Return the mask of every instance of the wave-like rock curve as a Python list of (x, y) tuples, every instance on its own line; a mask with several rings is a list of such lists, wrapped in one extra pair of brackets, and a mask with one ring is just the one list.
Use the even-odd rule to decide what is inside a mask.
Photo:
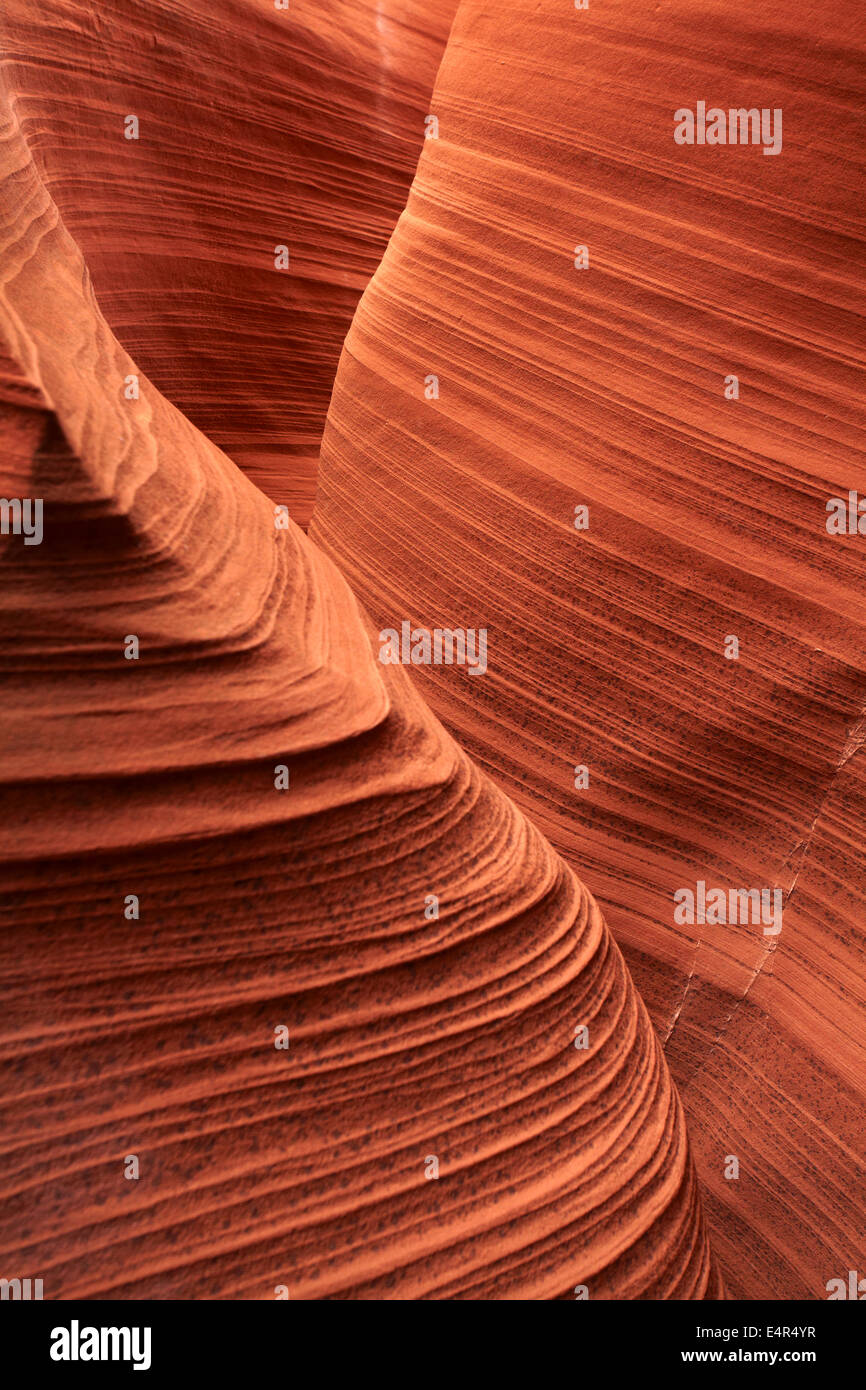
[(3, 491), (43, 503), (41, 543), (2, 538), (0, 703), (4, 736), (0, 1041), (3, 1276), (43, 1278), (45, 1298), (574, 1298), (714, 1298), (723, 1292), (708, 1249), (680, 1106), (647, 1015), (594, 901), (552, 848), (449, 738), (402, 672), (376, 663), (358, 605), (332, 564), (139, 373), (98, 312), (84, 262), (38, 177), (14, 119), (0, 125), (0, 441)]
[[(533, 819), (597, 895), (652, 1014), (683, 1095), (716, 1247), (731, 1291), (741, 1297), (824, 1298), (827, 1279), (862, 1266), (865, 868), (862, 833), (866, 771), (866, 538), (827, 533), (828, 499), (866, 496), (862, 430), (863, 215), (857, 151), (863, 149), (863, 35), (840, 3), (813, 14), (777, 1), (643, 6), (611, 0), (580, 10), (556, 0), (461, 1), (432, 100), (440, 137), (426, 144), (406, 210), (349, 331), (329, 411), (311, 536), (334, 557), (377, 624), (488, 628), (489, 672), (482, 678), (449, 666), (416, 668), (424, 695), (461, 743)], [(675, 112), (699, 106), (778, 111), (781, 148), (676, 143)], [(762, 925), (675, 915), (700, 886), (777, 895), (783, 931), (766, 935)]]
[(49, 191), (84, 255), (106, 318), (119, 340), (159, 389), (302, 525), (310, 519), (319, 444), (339, 352), (358, 298), (376, 266), (403, 205), (423, 140), (430, 93), (457, 0), (293, 0), (278, 9), (272, 0), (221, 0), (217, 7), (194, 0), (101, 0), (96, 8), (71, 0), (8, 0), (0, 17), (3, 66), (21, 124)]

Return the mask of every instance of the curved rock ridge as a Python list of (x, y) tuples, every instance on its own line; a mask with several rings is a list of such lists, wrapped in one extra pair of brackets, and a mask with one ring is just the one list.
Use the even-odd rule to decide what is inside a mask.
[(97, 13), (75, 0), (8, 0), (0, 24), (5, 72), (25, 134), (67, 226), (83, 250), (107, 322), (157, 387), (303, 525), (310, 516), (319, 443), (340, 348), (359, 295), (376, 267), (404, 202), (424, 136), (429, 96), (457, 0), (292, 0), (279, 10), (271, 0), (222, 0), (217, 8), (192, 0), (100, 0)]
[[(32, 387), (26, 412), (16, 402), (21, 382), (7, 371), (2, 405), (9, 433), (3, 497), (39, 498), (50, 533), (40, 546), (6, 540), (6, 581), (0, 593), (0, 633), (8, 645), (3, 675), (9, 682), (7, 776), (31, 779), (37, 771), (28, 734), (37, 718), (45, 778), (55, 779), (57, 757), (69, 776), (89, 773), (96, 756), (105, 773), (168, 770), (313, 748), (332, 739), (335, 727), (348, 737), (381, 722), (388, 699), (362, 632), (345, 621), (345, 594), (330, 564), (313, 567), (283, 511), (272, 505), (160, 395), (119, 346), (97, 310), (81, 254), (61, 222), (11, 118), (1, 127), (4, 189), (2, 288), (3, 335), (9, 357)], [(229, 697), (246, 713), (229, 739), (212, 723)], [(133, 696), (124, 644), (136, 638), (142, 659)], [(41, 686), (36, 675), (47, 667), (56, 675)], [(45, 268), (59, 267), (52, 284)]]
[(540, 835), (453, 743), (401, 671), (376, 663), (358, 605), (334, 568), (293, 524), (278, 529), (274, 507), (141, 374), (139, 398), (126, 400), (120, 385), (138, 373), (100, 316), (81, 256), (40, 183), (14, 120), (0, 124), (0, 338), (0, 480), (7, 500), (42, 502), (42, 529), (4, 535), (0, 683), (3, 722), (0, 1085), (0, 1252), (5, 1275), (42, 1278), (45, 1298), (720, 1298), (724, 1292), (708, 1248), (681, 1108), (645, 1010), (593, 899)]
[[(865, 868), (860, 831), (866, 701), (866, 536), (830, 533), (830, 499), (866, 498), (862, 429), (863, 211), (856, 164), (863, 147), (863, 36), (843, 4), (825, 7), (817, 33), (811, 15), (777, 1), (637, 6), (614, 0), (581, 11), (553, 0), (461, 1), (431, 103), (440, 137), (426, 143), (406, 209), (347, 335), (325, 431), (312, 538), (335, 559), (376, 624), (487, 628), (488, 672), (419, 664), (420, 688), (446, 726), (546, 834), (596, 894), (645, 998), (682, 1091), (727, 1283), (735, 1297), (825, 1298), (826, 1280), (862, 1265)], [(781, 146), (678, 144), (699, 107), (763, 111)], [(766, 894), (782, 933), (739, 914), (739, 891)], [(727, 912), (700, 919), (699, 893), (720, 889)]]

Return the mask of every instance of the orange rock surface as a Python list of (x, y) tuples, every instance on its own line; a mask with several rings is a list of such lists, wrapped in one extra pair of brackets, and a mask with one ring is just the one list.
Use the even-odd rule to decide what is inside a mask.
[[(647, 1003), (683, 1096), (714, 1240), (730, 1292), (739, 1298), (824, 1298), (827, 1279), (863, 1267), (864, 985), (866, 750), (866, 536), (828, 534), (827, 499), (866, 492), (863, 428), (863, 28), (843, 3), (812, 11), (773, 0), (645, 5), (606, 0), (581, 11), (558, 0), (462, 0), (431, 102), (440, 137), (427, 142), (404, 214), (347, 335), (326, 429), (312, 536), (336, 561), (377, 624), (488, 628), (489, 672), (480, 678), (456, 667), (417, 667), (418, 686), (450, 730), (571, 863), (598, 898)], [(756, 145), (686, 146), (674, 142), (675, 111), (701, 103), (784, 112), (782, 150), (769, 157)], [(675, 894), (698, 884), (781, 893), (782, 934), (748, 923), (677, 922)]]
[(0, 1240), (5, 1277), (41, 1277), (46, 1298), (459, 1298), (572, 1298), (580, 1285), (594, 1298), (716, 1298), (723, 1290), (707, 1244), (681, 1109), (646, 1011), (593, 899), (543, 838), (444, 732), (404, 673), (377, 663), (357, 602), (335, 568), (151, 383), (119, 345), (98, 309), (80, 251), (63, 225), (8, 109), (0, 122), (0, 457), (4, 495), (42, 501), (44, 532), (38, 545), (4, 535), (0, 592), (3, 860), (0, 946), (3, 1194)]
[[(457, 0), (295, 0), (279, 11), (271, 0), (135, 0), (100, 0), (95, 8), (73, 0), (7, 0), (0, 18), (0, 39), (10, 95), (46, 185), (85, 256), (103, 312), (121, 342), (160, 389), (303, 525), (310, 517), (319, 442), (339, 352), (358, 297), (376, 266), (405, 199), (421, 146), (429, 96)], [(288, 268), (276, 269), (281, 245), (288, 252)]]

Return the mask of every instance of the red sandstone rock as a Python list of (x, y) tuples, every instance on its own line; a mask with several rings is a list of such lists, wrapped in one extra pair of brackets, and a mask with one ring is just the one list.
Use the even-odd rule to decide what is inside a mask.
[[(576, 1285), (598, 1298), (714, 1298), (722, 1292), (705, 1236), (681, 1110), (649, 1019), (594, 901), (540, 834), (471, 763), (426, 708), (404, 672), (377, 664), (356, 601), (332, 564), (262, 494), (139, 373), (98, 312), (83, 260), (38, 177), (13, 119), (0, 123), (0, 479), (4, 493), (43, 501), (42, 543), (4, 536), (0, 596), (3, 860), (0, 947), (4, 1271), (39, 1271), (46, 1299), (81, 1298), (371, 1298), (573, 1298)], [(121, 384), (138, 376), (139, 398), (125, 399)], [(576, 1028), (587, 1027), (587, 1048), (574, 1047)]]
[[(406, 210), (348, 334), (329, 413), (312, 536), (334, 557), (377, 624), (488, 628), (489, 672), (481, 679), (455, 667), (417, 668), (420, 689), (447, 726), (568, 859), (598, 896), (652, 1014), (685, 1102), (715, 1239), (731, 1292), (746, 1298), (824, 1298), (827, 1279), (863, 1265), (864, 942), (866, 867), (863, 845), (866, 707), (866, 538), (827, 534), (827, 498), (866, 491), (862, 435), (862, 257), (863, 35), (840, 3), (813, 12), (777, 1), (643, 6), (612, 0), (579, 11), (559, 0), (462, 0), (431, 103), (441, 137), (426, 144)], [(675, 111), (698, 103), (784, 111), (782, 153), (772, 156), (753, 145), (687, 147), (674, 142)], [(765, 937), (761, 924), (677, 924), (673, 894), (697, 883), (782, 892), (782, 935)], [(726, 1155), (739, 1158), (740, 1179), (725, 1179)], [(588, 507), (589, 529), (575, 530), (575, 507)], [(589, 768), (589, 786), (575, 789), (577, 765)], [(739, 377), (739, 399), (725, 398), (730, 376)]]
[[(9, 91), (46, 185), (84, 254), (103, 312), (118, 338), (158, 387), (303, 525), (310, 515), (320, 437), (340, 348), (359, 295), (376, 266), (404, 201), (423, 139), (429, 95), (457, 0), (295, 0), (278, 12), (270, 0), (222, 0), (218, 8), (196, 1), (102, 0), (95, 9), (71, 0), (7, 0), (0, 26)], [(288, 248), (289, 269), (276, 270), (278, 246)], [(138, 139), (125, 138), (130, 114), (138, 119)]]

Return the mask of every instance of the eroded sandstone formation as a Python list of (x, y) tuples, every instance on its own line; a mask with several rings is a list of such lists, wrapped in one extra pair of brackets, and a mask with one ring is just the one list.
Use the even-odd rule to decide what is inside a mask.
[[(408, 204), (346, 339), (327, 424), (312, 537), (334, 557), (376, 624), (488, 628), (489, 670), (482, 678), (456, 666), (418, 666), (412, 674), (445, 725), (546, 834), (597, 895), (646, 1001), (683, 1094), (714, 1236), (730, 1291), (737, 1297), (825, 1298), (826, 1280), (862, 1266), (863, 1159), (866, 726), (866, 536), (828, 532), (828, 499), (866, 494), (862, 433), (863, 214), (857, 157), (863, 146), (863, 34), (844, 3), (813, 12), (777, 1), (642, 6), (611, 0), (580, 10), (556, 0), (462, 0), (431, 101), (440, 137), (426, 143)], [(680, 144), (673, 138), (680, 107), (779, 112), (780, 146)], [(676, 893), (714, 889), (780, 895), (782, 933), (753, 920), (675, 919)]]
[(43, 1278), (45, 1298), (572, 1298), (580, 1285), (594, 1298), (717, 1298), (723, 1289), (708, 1249), (680, 1106), (647, 1014), (593, 898), (542, 837), (442, 729), (402, 670), (380, 666), (356, 601), (335, 568), (139, 371), (100, 315), (83, 259), (37, 173), (9, 110), (0, 124), (0, 478), (5, 497), (41, 503), (41, 537), (3, 536), (0, 595), (3, 862), (0, 935), (3, 1213), (0, 1232), (4, 1274)]
[(310, 517), (319, 442), (339, 352), (358, 297), (378, 263), (405, 199), (421, 146), (429, 96), (457, 0), (293, 0), (278, 10), (272, 0), (136, 0), (101, 0), (95, 7), (76, 0), (7, 0), (0, 21), (3, 66), (17, 113), (44, 180), (85, 257), (103, 312), (119, 340), (161, 391), (303, 525)]

